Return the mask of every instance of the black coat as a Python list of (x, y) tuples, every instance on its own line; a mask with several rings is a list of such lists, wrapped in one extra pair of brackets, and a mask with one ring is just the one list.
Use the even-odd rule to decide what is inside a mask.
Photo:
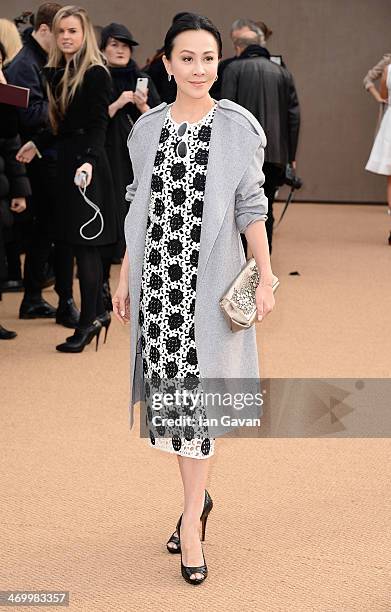
[(15, 122), (16, 109), (8, 105), (0, 104), (0, 215), (0, 280), (6, 278), (6, 267), (4, 245), (4, 231), (8, 223), (12, 223), (13, 219), (13, 215), (9, 208), (11, 199), (17, 197), (26, 197), (31, 194), (31, 190), (29, 181), (26, 175), (26, 170), (24, 165), (15, 160), (15, 156), (21, 145), (20, 139), (16, 132), (16, 120)]
[[(94, 246), (108, 245), (117, 242), (120, 234), (120, 221), (114, 195), (111, 169), (105, 148), (106, 132), (109, 119), (108, 106), (110, 102), (111, 82), (110, 75), (104, 67), (96, 64), (87, 70), (82, 84), (78, 89), (68, 108), (66, 115), (61, 122), (56, 137), (48, 131), (39, 134), (33, 139), (38, 148), (44, 148), (54, 141), (57, 143), (58, 159), (57, 168), (58, 180), (55, 221), (55, 238), (72, 245), (87, 244)], [(74, 182), (76, 169), (86, 162), (91, 163), (93, 167), (92, 181), (86, 192), (86, 196), (100, 208), (104, 221), (104, 229), (100, 236), (91, 240), (84, 239), (79, 232), (81, 226), (94, 216), (94, 211), (84, 200)], [(56, 88), (63, 74), (64, 67), (42, 69), (52, 91)], [(95, 235), (101, 227), (98, 217), (94, 222), (82, 230), (86, 236)]]
[[(134, 122), (142, 115), (135, 104), (129, 103), (119, 110), (109, 121), (106, 137), (106, 148), (113, 178), (115, 199), (119, 212), (121, 228), (123, 228), (124, 220), (129, 208), (129, 203), (125, 200), (126, 186), (133, 182), (133, 172), (127, 145), (127, 139)], [(160, 99), (153, 82), (146, 73), (140, 71), (133, 59), (125, 68), (110, 68), (112, 84), (110, 103), (114, 102), (125, 91), (135, 91), (138, 78), (148, 78), (148, 104), (151, 108), (160, 104)], [(122, 256), (125, 237), (121, 236), (120, 244), (114, 256)]]
[(248, 110), (257, 118), (265, 131), (267, 139), (267, 145), (265, 149), (265, 161), (283, 166), (287, 163), (295, 160), (300, 123), (300, 113), (298, 99), (292, 75), (285, 67), (279, 66), (270, 60), (270, 55), (266, 49), (257, 45), (249, 45), (237, 60), (231, 62), (224, 70), (221, 93), (221, 97), (229, 99), (241, 105)]
[(221, 92), (224, 72), (228, 65), (232, 62), (238, 58), (235, 56), (220, 61), (218, 65), (218, 75), (217, 81), (215, 81), (211, 88), (209, 92), (211, 97), (216, 100), (220, 100), (222, 96), (221, 97)]

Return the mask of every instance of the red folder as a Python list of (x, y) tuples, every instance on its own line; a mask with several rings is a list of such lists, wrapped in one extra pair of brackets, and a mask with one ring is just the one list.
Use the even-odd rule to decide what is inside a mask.
[(26, 108), (28, 107), (30, 89), (22, 87), (6, 84), (0, 83), (0, 102), (3, 103), (8, 104), (19, 107)]

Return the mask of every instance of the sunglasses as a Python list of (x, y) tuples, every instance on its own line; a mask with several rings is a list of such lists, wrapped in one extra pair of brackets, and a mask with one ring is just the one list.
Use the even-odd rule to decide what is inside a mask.
[(185, 122), (178, 127), (177, 134), (180, 139), (181, 139), (177, 145), (176, 150), (177, 155), (183, 159), (187, 157), (188, 153), (188, 148), (187, 139), (183, 139), (187, 135), (188, 129), (188, 124), (189, 123)]

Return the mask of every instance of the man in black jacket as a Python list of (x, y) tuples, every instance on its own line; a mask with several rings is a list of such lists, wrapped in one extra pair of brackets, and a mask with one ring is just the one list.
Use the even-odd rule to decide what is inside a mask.
[(230, 36), (235, 49), (235, 56), (220, 60), (218, 67), (218, 78), (213, 84), (210, 90), (210, 94), (214, 99), (219, 100), (222, 98), (221, 92), (224, 72), (226, 67), (232, 62), (238, 59), (242, 50), (235, 46), (235, 42), (238, 38), (254, 36), (254, 33), (264, 38), (261, 28), (252, 20), (248, 19), (236, 19), (231, 26)]
[[(300, 113), (298, 100), (293, 78), (287, 69), (272, 62), (268, 50), (259, 44), (260, 40), (255, 32), (234, 40), (235, 46), (240, 53), (238, 59), (227, 66), (224, 72), (221, 96), (236, 102), (249, 110), (258, 120), (264, 129), (267, 139), (263, 169), (265, 176), (264, 190), (268, 200), (268, 217), (266, 224), (270, 253), (272, 252), (273, 216), (273, 203), (277, 189), (284, 183), (285, 168), (287, 163), (291, 163), (294, 168), (300, 123)], [(244, 239), (245, 250), (247, 245)]]
[[(72, 298), (73, 270), (73, 259), (71, 247), (55, 242), (55, 261), (56, 283), (55, 288), (60, 298), (57, 310), (42, 298), (42, 287), (45, 280), (45, 272), (53, 239), (53, 218), (56, 194), (56, 151), (48, 148), (42, 152), (42, 159), (37, 158), (27, 167), (32, 189), (32, 197), (29, 203), (32, 214), (31, 243), (27, 246), (24, 271), (24, 297), (20, 307), (19, 317), (23, 319), (38, 318), (56, 318), (56, 322), (69, 327), (76, 327), (79, 315)], [(45, 86), (42, 79), (41, 70), (48, 60), (48, 54), (52, 41), (51, 26), (55, 15), (62, 6), (56, 3), (45, 3), (39, 7), (35, 17), (34, 29), (24, 35), (24, 46), (8, 66), (6, 72), (6, 78), (10, 84), (26, 87), (30, 89), (29, 105), (27, 109), (19, 109), (19, 131), (23, 142), (33, 139), (42, 130), (48, 127), (48, 103)]]

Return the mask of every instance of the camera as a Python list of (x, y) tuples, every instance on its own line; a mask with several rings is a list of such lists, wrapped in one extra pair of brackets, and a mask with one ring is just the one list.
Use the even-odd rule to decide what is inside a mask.
[(301, 178), (296, 175), (295, 170), (291, 164), (287, 164), (286, 167), (285, 174), (284, 183), (289, 186), (293, 189), (297, 190), (301, 188), (303, 184), (303, 182)]

